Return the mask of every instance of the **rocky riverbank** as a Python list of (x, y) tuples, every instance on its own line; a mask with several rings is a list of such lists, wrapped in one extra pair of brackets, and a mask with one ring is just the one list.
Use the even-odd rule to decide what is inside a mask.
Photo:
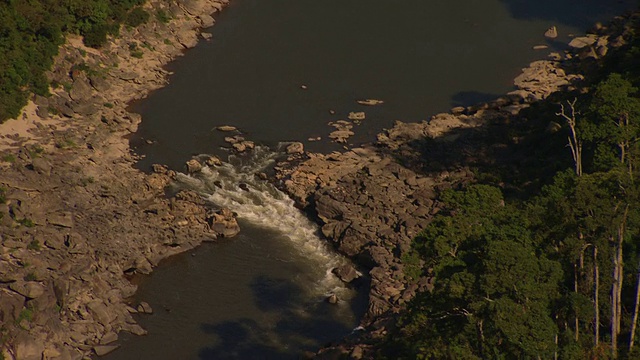
[[(375, 143), (329, 154), (307, 153), (291, 157), (277, 166), (277, 184), (294, 199), (300, 207), (315, 217), (322, 228), (322, 232), (338, 249), (366, 270), (371, 278), (368, 312), (362, 322), (365, 330), (340, 344), (323, 349), (317, 355), (321, 358), (337, 358), (344, 355), (353, 358), (373, 358), (373, 345), (381, 341), (395, 322), (395, 317), (418, 291), (428, 291), (433, 279), (426, 277), (415, 279), (406, 274), (402, 256), (407, 254), (413, 239), (440, 210), (438, 195), (442, 190), (476, 181), (472, 168), (475, 163), (496, 161), (497, 154), (522, 140), (518, 138), (509, 139), (510, 143), (486, 143), (486, 137), (480, 134), (505, 128), (528, 121), (520, 113), (524, 109), (558, 91), (574, 90), (580, 87), (583, 79), (582, 73), (611, 50), (623, 46), (631, 31), (630, 21), (638, 14), (617, 18), (608, 26), (599, 25), (587, 36), (573, 39), (567, 52), (550, 54), (550, 60), (533, 61), (515, 80), (516, 90), (491, 102), (468, 107), (457, 107), (446, 113), (435, 115), (428, 122), (416, 123), (397, 122), (393, 127), (379, 134)], [(546, 131), (551, 137), (561, 126), (552, 121)]]
[[(0, 124), (0, 349), (4, 359), (80, 359), (113, 351), (120, 330), (142, 335), (146, 331), (137, 324), (131, 314), (150, 312), (145, 303), (135, 308), (125, 302), (137, 289), (127, 279), (128, 275), (151, 272), (161, 259), (224, 235), (232, 235), (238, 230), (234, 215), (225, 211), (214, 213), (197, 194), (186, 191), (171, 191), (170, 183), (174, 173), (163, 166), (154, 166), (153, 174), (145, 174), (133, 168), (136, 158), (130, 153), (128, 137), (136, 131), (140, 117), (127, 111), (127, 104), (166, 84), (169, 73), (162, 67), (210, 34), (201, 34), (201, 29), (214, 25), (212, 16), (226, 5), (227, 0), (187, 0), (176, 2), (151, 0), (144, 7), (152, 15), (149, 22), (137, 28), (123, 28), (120, 36), (99, 50), (83, 47), (80, 37), (69, 36), (48, 76), (55, 86), (50, 97), (34, 96), (19, 119)], [(160, 9), (165, 16), (154, 16)]]

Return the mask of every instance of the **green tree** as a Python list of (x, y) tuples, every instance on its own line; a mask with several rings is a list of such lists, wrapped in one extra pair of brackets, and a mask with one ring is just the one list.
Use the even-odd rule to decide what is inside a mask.
[(505, 204), (499, 189), (483, 185), (474, 185), (462, 191), (446, 193), (443, 197), (447, 205), (447, 211), (435, 219), (415, 241), (415, 248), (432, 272), (434, 279), (434, 287), (431, 293), (422, 294), (416, 302), (414, 313), (422, 316), (408, 316), (405, 320), (411, 330), (405, 338), (414, 343), (409, 352), (424, 358), (491, 358), (499, 356), (522, 358), (551, 357), (556, 351), (555, 336), (559, 333), (551, 308), (558, 295), (558, 283), (563, 275), (558, 263), (539, 253), (522, 211)]

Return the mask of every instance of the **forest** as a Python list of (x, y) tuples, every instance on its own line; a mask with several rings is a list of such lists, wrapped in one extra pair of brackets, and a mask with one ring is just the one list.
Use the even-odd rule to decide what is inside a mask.
[(83, 36), (85, 44), (90, 47), (98, 47), (105, 44), (109, 35), (117, 35), (122, 25), (135, 27), (146, 21), (150, 15), (140, 7), (146, 0), (1, 0), (0, 5), (0, 123), (19, 114), (31, 93), (46, 96), (49, 92), (49, 83), (45, 74), (50, 68), (59, 46), (63, 43), (65, 33), (76, 33)]
[[(403, 258), (408, 276), (426, 275), (433, 278), (433, 289), (418, 295), (397, 324), (398, 328), (379, 350), (380, 358), (435, 359), (640, 359), (637, 333), (640, 302), (640, 93), (639, 42), (636, 37), (620, 50), (595, 64), (584, 84), (574, 91), (557, 94), (520, 114), (526, 126), (510, 126), (509, 135), (529, 139), (520, 145), (524, 160), (501, 169), (494, 167), (475, 168), (478, 181), (444, 191), (438, 196), (444, 207), (414, 241), (411, 253)], [(547, 126), (550, 122), (559, 125), (561, 136), (549, 137)]]

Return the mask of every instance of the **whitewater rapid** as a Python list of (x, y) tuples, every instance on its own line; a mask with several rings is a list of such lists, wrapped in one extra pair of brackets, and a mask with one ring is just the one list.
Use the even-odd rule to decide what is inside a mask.
[[(230, 156), (228, 161), (219, 166), (204, 166), (200, 172), (192, 174), (179, 173), (177, 177), (178, 186), (196, 191), (214, 208), (227, 208), (236, 213), (239, 219), (250, 222), (255, 226), (277, 232), (292, 245), (291, 249), (305, 258), (318, 269), (319, 276), (315, 284), (310, 288), (320, 300), (331, 294), (335, 294), (342, 300), (350, 300), (356, 292), (346, 287), (331, 271), (336, 267), (346, 264), (348, 260), (331, 250), (326, 242), (320, 238), (318, 226), (307, 218), (294, 204), (290, 198), (267, 181), (261, 179), (256, 175), (271, 166), (281, 154), (264, 147), (256, 147), (250, 153)], [(210, 156), (205, 154), (195, 157), (204, 159)]]

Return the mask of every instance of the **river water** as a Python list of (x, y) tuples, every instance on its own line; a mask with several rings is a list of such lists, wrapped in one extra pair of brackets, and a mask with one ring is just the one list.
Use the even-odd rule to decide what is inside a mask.
[[(532, 60), (544, 58), (551, 49), (562, 49), (572, 34), (579, 34), (596, 21), (603, 20), (635, 5), (635, 1), (569, 0), (460, 0), (444, 1), (412, 0), (397, 1), (381, 0), (233, 0), (212, 29), (213, 40), (203, 42), (169, 67), (175, 74), (168, 85), (132, 107), (144, 117), (134, 147), (143, 158), (138, 165), (146, 171), (152, 163), (165, 163), (178, 170), (194, 154), (216, 154), (226, 159), (229, 154), (221, 133), (212, 129), (220, 125), (236, 125), (248, 139), (273, 149), (282, 141), (303, 141), (307, 149), (325, 151), (340, 148), (325, 140), (332, 129), (326, 123), (345, 118), (350, 111), (366, 111), (366, 119), (356, 128), (352, 143), (371, 141), (374, 135), (397, 120), (419, 121), (457, 105), (468, 105), (493, 98), (512, 89), (512, 79)], [(149, 301), (156, 313), (138, 318), (150, 334), (144, 337), (121, 336), (122, 348), (109, 355), (108, 359), (234, 359), (295, 358), (304, 350), (312, 350), (352, 332), (366, 306), (366, 283), (350, 288), (342, 286), (330, 273), (331, 268), (346, 261), (329, 250), (317, 235), (317, 228), (303, 217), (285, 196), (252, 175), (271, 164), (275, 153), (262, 147), (252, 155), (232, 158), (222, 168), (208, 169), (197, 178), (181, 176), (181, 186), (197, 190), (215, 207), (227, 206), (238, 213), (242, 229), (240, 235), (164, 261), (152, 276), (141, 279), (136, 301)], [(373, 108), (356, 104), (356, 99), (377, 98), (386, 102)], [(554, 24), (561, 35), (556, 41), (545, 40), (542, 33)], [(337, 291), (343, 301), (335, 307), (323, 301), (326, 295)], [(533, 50), (533, 45), (550, 45), (550, 50)], [(240, 183), (248, 184), (249, 192), (238, 187)], [(323, 141), (307, 141), (320, 136)]]

